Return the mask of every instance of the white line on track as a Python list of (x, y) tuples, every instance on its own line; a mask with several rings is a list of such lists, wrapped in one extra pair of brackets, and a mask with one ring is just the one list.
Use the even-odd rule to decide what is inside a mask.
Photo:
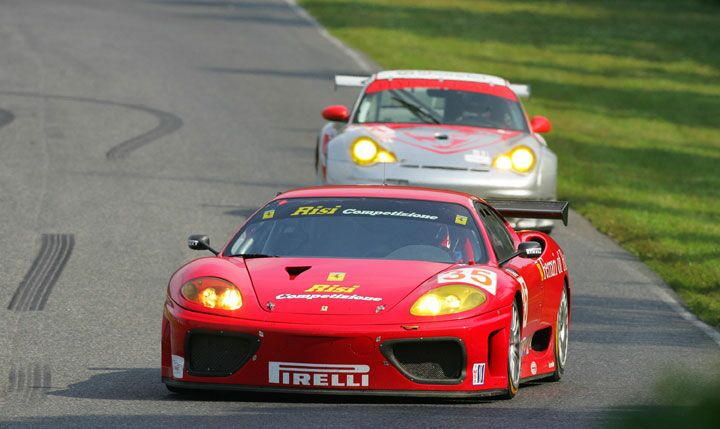
[(371, 73), (375, 72), (376, 67), (372, 65), (359, 53), (346, 45), (338, 39), (330, 34), (322, 25), (304, 9), (298, 5), (296, 0), (285, 0), (289, 7), (300, 17), (306, 20), (314, 27), (315, 27), (319, 34), (347, 55), (361, 68), (366, 72)]

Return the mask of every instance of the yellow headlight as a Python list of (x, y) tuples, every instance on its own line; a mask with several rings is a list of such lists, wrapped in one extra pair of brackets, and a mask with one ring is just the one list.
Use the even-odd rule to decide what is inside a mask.
[(494, 162), (494, 166), (499, 169), (508, 170), (512, 169), (513, 170), (520, 173), (530, 172), (535, 165), (535, 155), (531, 148), (524, 146), (519, 146), (504, 154), (499, 155)]
[(535, 156), (532, 150), (526, 147), (522, 146), (514, 149), (511, 153), (512, 166), (514, 170), (522, 173), (527, 172), (531, 170), (535, 163)]
[(241, 308), (243, 303), (241, 294), (237, 288), (229, 282), (218, 278), (208, 277), (193, 280), (185, 284), (181, 289), (181, 295), (186, 299), (207, 308), (227, 310), (235, 310)]
[(508, 170), (512, 168), (512, 163), (511, 159), (508, 155), (504, 154), (502, 154), (496, 158), (495, 163), (494, 162), (495, 167), (501, 169)]
[(357, 164), (363, 166), (368, 166), (377, 163), (393, 163), (397, 161), (395, 155), (383, 148), (374, 141), (366, 137), (361, 137), (354, 142), (351, 147), (351, 153), (353, 161)]
[(487, 299), (485, 294), (479, 289), (471, 286), (461, 285), (449, 285), (436, 288), (421, 296), (413, 305), (410, 311), (412, 315), (419, 316), (436, 316), (459, 313), (471, 310), (483, 304)]

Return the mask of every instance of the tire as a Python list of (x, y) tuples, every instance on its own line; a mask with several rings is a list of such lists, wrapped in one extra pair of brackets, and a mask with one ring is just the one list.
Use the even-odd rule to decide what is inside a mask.
[(569, 304), (568, 300), (567, 287), (563, 287), (563, 291), (558, 309), (556, 321), (556, 326), (554, 332), (554, 348), (555, 372), (546, 380), (555, 382), (560, 380), (563, 376), (567, 361), (567, 354), (569, 342)]
[(508, 347), (508, 383), (507, 392), (503, 397), (506, 399), (512, 399), (517, 393), (519, 389), (521, 366), (521, 324), (519, 306), (517, 300), (513, 302), (511, 321), (509, 328), (510, 336)]

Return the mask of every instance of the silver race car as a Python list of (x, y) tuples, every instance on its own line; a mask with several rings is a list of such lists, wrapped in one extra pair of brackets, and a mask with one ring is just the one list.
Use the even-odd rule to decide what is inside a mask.
[[(321, 130), (318, 139), (316, 163), (319, 184), (380, 184), (405, 185), (457, 190), (486, 198), (548, 200), (556, 200), (557, 158), (540, 134), (549, 132), (552, 128), (547, 118), (538, 115), (529, 120), (517, 96), (529, 96), (529, 86), (514, 85), (501, 78), (489, 75), (433, 71), (382, 71), (372, 76), (335, 76), (335, 86), (363, 88), (353, 108), (337, 105), (326, 107), (321, 114), (329, 121)], [(514, 219), (514, 227), (550, 231), (554, 224), (549, 220)]]

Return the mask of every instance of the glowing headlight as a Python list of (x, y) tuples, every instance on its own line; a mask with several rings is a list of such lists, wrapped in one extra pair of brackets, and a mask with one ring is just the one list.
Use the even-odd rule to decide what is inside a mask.
[(459, 313), (471, 310), (483, 304), (487, 299), (485, 294), (477, 288), (471, 286), (461, 285), (449, 285), (436, 288), (422, 295), (413, 305), (410, 311), (412, 315), (419, 316), (435, 316)]
[(354, 162), (359, 165), (364, 166), (369, 166), (378, 163), (393, 163), (397, 161), (395, 155), (383, 148), (374, 141), (366, 137), (361, 137), (354, 142), (351, 147), (351, 155)]
[(531, 171), (535, 164), (535, 154), (531, 149), (525, 146), (518, 146), (506, 154), (502, 154), (497, 157), (494, 162), (494, 166), (499, 169), (507, 170), (511, 169), (520, 173), (525, 173)]
[(229, 282), (218, 278), (208, 277), (203, 277), (191, 281), (185, 284), (181, 289), (181, 295), (190, 302), (193, 302), (207, 308), (227, 310), (236, 310), (242, 307), (242, 297), (238, 289)]

